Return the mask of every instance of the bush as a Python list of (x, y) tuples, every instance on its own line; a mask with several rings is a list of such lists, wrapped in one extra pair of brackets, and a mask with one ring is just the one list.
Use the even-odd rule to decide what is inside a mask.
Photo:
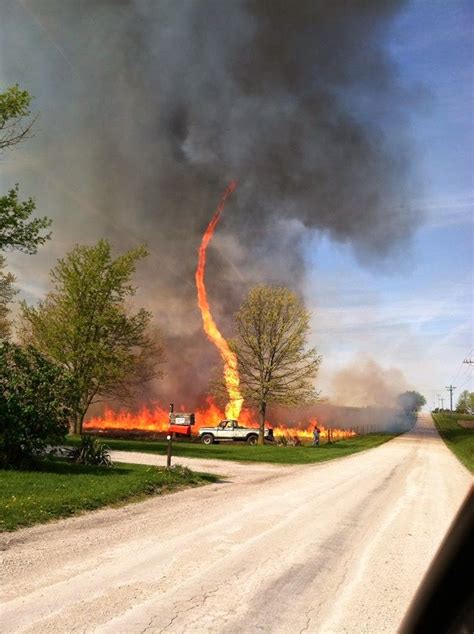
[(34, 458), (43, 454), (48, 444), (61, 441), (67, 433), (68, 421), (71, 411), (69, 405), (72, 395), (71, 384), (64, 371), (46, 358), (32, 347), (23, 347), (7, 342), (0, 342), (0, 466), (27, 466), (32, 464)]
[(71, 458), (77, 463), (90, 466), (102, 466), (109, 467), (113, 466), (109, 453), (110, 448), (93, 436), (89, 435), (81, 435), (81, 444), (76, 448), (69, 450), (69, 457)]

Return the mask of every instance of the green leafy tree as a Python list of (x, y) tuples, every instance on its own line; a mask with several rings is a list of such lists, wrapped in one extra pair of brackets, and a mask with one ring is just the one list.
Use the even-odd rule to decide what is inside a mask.
[(16, 278), (10, 273), (5, 271), (5, 258), (0, 255), (0, 340), (9, 338), (11, 331), (11, 324), (9, 318), (9, 304), (13, 299), (17, 291), (13, 285)]
[(293, 405), (308, 404), (315, 401), (318, 396), (313, 383), (318, 371), (321, 359), (314, 348), (307, 349), (307, 340), (310, 329), (310, 314), (299, 297), (289, 289), (258, 286), (250, 290), (235, 317), (236, 339), (230, 344), (237, 357), (243, 397), (257, 406), (260, 414), (259, 445), (264, 443), (264, 426), (267, 406), (272, 404)]
[(46, 217), (38, 218), (30, 218), (36, 208), (35, 201), (31, 198), (23, 202), (18, 200), (18, 184), (6, 194), (0, 197), (0, 250), (15, 249), (28, 254), (32, 254), (36, 253), (39, 246), (43, 244), (50, 238), (51, 233), (41, 233), (51, 225), (51, 220)]
[[(29, 254), (36, 253), (38, 247), (50, 238), (50, 234), (43, 231), (50, 226), (51, 222), (47, 217), (30, 219), (36, 208), (34, 200), (30, 198), (22, 203), (18, 198), (18, 184), (5, 195), (0, 197), (0, 251), (7, 249), (17, 249)], [(28, 92), (15, 85), (0, 94), (0, 151), (13, 147), (30, 136), (35, 119), (31, 117), (30, 106), (32, 98)]]
[(57, 442), (64, 438), (67, 431), (67, 423), (71, 413), (70, 406), (72, 398), (72, 385), (63, 369), (59, 367), (37, 351), (30, 347), (23, 348), (18, 345), (7, 342), (0, 342), (0, 461), (3, 466), (26, 466), (43, 453), (48, 443)]
[(17, 84), (10, 87), (4, 92), (0, 94), (0, 150), (6, 149), (16, 145), (26, 138), (31, 137), (32, 128), (36, 118), (31, 118), (30, 106), (32, 98), (30, 94), (25, 90), (21, 90)]
[(81, 433), (84, 417), (90, 405), (100, 400), (119, 399), (123, 401), (135, 396), (144, 383), (161, 375), (157, 367), (165, 360), (160, 334), (150, 328), (151, 314), (142, 309), (132, 313), (126, 306), (126, 300), (135, 294), (135, 287), (130, 283), (138, 262), (148, 254), (144, 247), (135, 248), (113, 259), (109, 242), (101, 239), (96, 246), (77, 246), (58, 263), (51, 273), (53, 289), (35, 308), (22, 303), (22, 324), (19, 332), (21, 340), (32, 345), (65, 368), (73, 379), (76, 391), (76, 400), (73, 406), (74, 414), (71, 427), (74, 433)]
[[(38, 246), (42, 245), (51, 235), (43, 231), (50, 226), (51, 222), (48, 218), (30, 218), (36, 208), (34, 200), (30, 198), (22, 203), (18, 198), (18, 184), (6, 194), (0, 197), (0, 251), (16, 249), (31, 254), (36, 253)], [(31, 97), (27, 91), (21, 90), (16, 84), (0, 94), (0, 151), (16, 145), (30, 135), (34, 119), (30, 118), (30, 107)], [(12, 300), (17, 291), (12, 287), (15, 280), (13, 275), (5, 271), (5, 258), (0, 255), (0, 339), (4, 339), (10, 336), (11, 325), (8, 318), (9, 310), (8, 305)]]
[(460, 393), (457, 403), (456, 407), (456, 411), (463, 414), (474, 414), (474, 392), (469, 392), (469, 390), (465, 390)]

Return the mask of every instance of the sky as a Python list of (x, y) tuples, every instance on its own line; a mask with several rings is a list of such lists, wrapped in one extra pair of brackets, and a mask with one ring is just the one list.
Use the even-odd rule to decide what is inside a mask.
[(474, 175), (474, 89), (474, 9), (472, 3), (459, 1), (418, 0), (409, 4), (394, 25), (388, 44), (398, 65), (401, 76), (424, 96), (414, 108), (407, 104), (412, 134), (415, 140), (416, 164), (420, 181), (419, 199), (415, 202), (425, 216), (410, 248), (403, 251), (395, 261), (388, 262), (386, 268), (371, 270), (357, 262), (348, 246), (337, 245), (322, 236), (316, 236), (307, 244), (306, 255), (311, 264), (307, 301), (314, 309), (314, 340), (320, 344), (325, 360), (322, 372), (322, 388), (330, 393), (332, 374), (346, 363), (358, 364), (364, 357), (372, 358), (385, 369), (400, 368), (408, 383), (424, 394), (430, 407), (438, 406), (438, 394), (448, 403), (449, 395), (445, 388), (451, 384), (457, 386), (454, 399), (461, 389), (473, 389), (472, 368), (461, 361), (474, 355), (473, 327)]
[[(311, 340), (324, 356), (317, 385), (324, 395), (349, 405), (374, 404), (373, 394), (340, 393), (339, 375), (349, 367), (355, 376), (375, 373), (403, 387), (416, 389), (424, 394), (430, 407), (438, 404), (438, 394), (448, 402), (447, 385), (456, 385), (455, 399), (462, 389), (474, 389), (471, 366), (461, 363), (465, 358), (474, 357), (473, 325), (474, 167), (473, 81), (474, 73), (473, 31), (474, 7), (468, 0), (416, 0), (408, 1), (385, 37), (384, 45), (390, 53), (401, 82), (408, 88), (405, 107), (400, 115), (411, 139), (412, 167), (418, 188), (410, 203), (416, 210), (420, 223), (409, 243), (403, 243), (388, 257), (372, 261), (362, 259), (348, 242), (337, 242), (327, 230), (306, 230), (302, 239), (305, 266), (304, 299), (313, 314)], [(100, 237), (88, 219), (112, 202), (105, 197), (98, 206), (92, 195), (95, 174), (88, 173), (86, 164), (81, 165), (81, 140), (76, 138), (65, 159), (77, 158), (80, 169), (73, 168), (59, 181), (53, 163), (33, 168), (27, 148), (2, 159), (1, 189), (18, 180), (24, 192), (35, 196), (41, 190), (40, 212), (52, 210), (58, 235), (70, 237), (50, 243), (33, 261), (21, 255), (9, 255), (9, 264), (17, 276), (21, 296), (34, 303), (47, 291), (47, 271), (73, 240), (90, 241)], [(68, 48), (49, 25), (52, 17), (40, 9), (48, 3), (6, 0), (7, 16), (3, 28), (3, 46), (0, 65), (0, 89), (16, 81), (34, 89), (40, 115), (36, 137), (54, 138), (55, 115), (48, 111), (48, 91), (53, 84), (59, 98), (58, 111), (69, 106), (65, 95), (73, 95), (86, 65), (70, 55), (74, 42)], [(25, 52), (39, 51), (45, 79), (44, 88), (35, 84), (34, 75), (37, 70), (35, 56), (26, 57)], [(14, 43), (22, 53), (16, 60), (15, 47), (7, 46), (6, 28), (17, 33)], [(353, 108), (364, 107), (355, 95)], [(91, 95), (91, 102), (100, 104), (100, 96)], [(68, 215), (56, 212), (67, 205)], [(49, 142), (48, 152), (54, 152), (54, 141)], [(84, 112), (92, 105), (84, 102)]]

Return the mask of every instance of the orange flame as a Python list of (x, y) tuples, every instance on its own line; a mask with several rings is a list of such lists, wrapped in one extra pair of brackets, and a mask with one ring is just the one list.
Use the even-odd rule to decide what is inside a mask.
[(227, 342), (217, 327), (210, 310), (204, 280), (206, 260), (206, 250), (212, 238), (224, 208), (227, 199), (236, 187), (236, 182), (232, 180), (226, 189), (212, 218), (203, 236), (199, 250), (199, 258), (195, 276), (198, 296), (198, 303), (201, 313), (205, 332), (209, 339), (218, 349), (224, 364), (224, 380), (229, 397), (229, 401), (225, 409), (225, 418), (238, 420), (242, 408), (243, 398), (240, 389), (240, 381), (238, 372), (236, 355), (230, 349)]
[[(122, 410), (117, 413), (107, 407), (102, 417), (95, 417), (88, 420), (84, 425), (84, 429), (107, 432), (111, 430), (158, 433), (167, 434), (169, 429), (168, 409), (157, 405), (152, 408), (143, 407), (135, 413)], [(306, 423), (295, 427), (280, 425), (272, 426), (271, 422), (266, 422), (266, 427), (273, 427), (274, 436), (277, 441), (284, 436), (290, 443), (295, 437), (302, 441), (312, 441), (314, 426), (318, 423), (315, 418)], [(196, 423), (192, 429), (193, 435), (197, 435), (200, 427), (216, 427), (224, 417), (221, 410), (212, 399), (208, 397), (206, 405), (195, 410)], [(345, 439), (357, 435), (353, 429), (326, 428), (323, 424), (318, 424), (321, 431), (321, 439), (327, 439), (329, 431), (333, 440)], [(238, 422), (245, 427), (258, 428), (258, 423), (250, 409), (242, 409)], [(189, 411), (186, 406), (180, 405), (179, 409), (183, 411)]]

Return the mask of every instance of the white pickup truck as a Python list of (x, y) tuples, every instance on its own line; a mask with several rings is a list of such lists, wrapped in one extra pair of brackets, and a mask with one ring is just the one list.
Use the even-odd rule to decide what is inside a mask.
[[(258, 429), (254, 428), (243, 427), (235, 420), (224, 420), (216, 427), (205, 427), (199, 429), (199, 436), (202, 442), (207, 445), (222, 441), (244, 441), (251, 445), (255, 445), (258, 440)], [(273, 430), (265, 427), (264, 436), (265, 440), (273, 440)]]

